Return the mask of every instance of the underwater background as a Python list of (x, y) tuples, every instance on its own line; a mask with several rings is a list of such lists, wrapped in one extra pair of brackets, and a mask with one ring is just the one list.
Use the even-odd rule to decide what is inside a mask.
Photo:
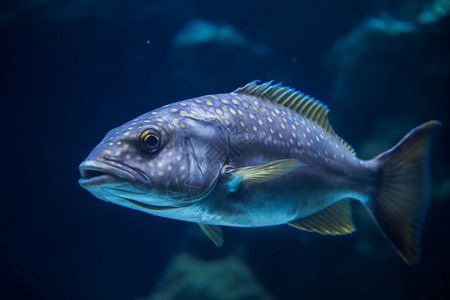
[[(0, 218), (0, 297), (4, 299), (354, 299), (450, 299), (450, 161), (449, 157), (450, 95), (450, 0), (316, 0), (312, 1), (196, 0), (109, 1), (91, 0), (12, 0), (0, 2), (1, 195)], [(369, 159), (393, 146), (412, 128), (430, 119), (439, 119), (444, 125), (436, 130), (430, 153), (432, 189), (432, 198), (422, 236), (422, 259), (418, 265), (407, 266), (384, 238), (367, 212), (355, 201), (353, 211), (357, 232), (351, 235), (335, 237), (305, 232), (286, 226), (259, 228), (224, 228), (225, 244), (217, 249), (202, 233), (196, 224), (161, 218), (101, 201), (78, 185), (78, 165), (109, 130), (139, 115), (171, 102), (207, 94), (229, 92), (255, 79), (280, 82), (314, 96), (330, 106), (330, 122), (336, 131), (354, 147), (361, 158)]]

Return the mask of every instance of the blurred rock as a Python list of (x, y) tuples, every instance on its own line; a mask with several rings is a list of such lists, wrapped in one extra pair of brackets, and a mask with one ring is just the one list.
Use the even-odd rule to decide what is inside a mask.
[(417, 22), (422, 24), (433, 23), (437, 22), (437, 21), (450, 15), (450, 1), (448, 0), (435, 0), (430, 4), (429, 4), (423, 8), (417, 16)]
[[(447, 41), (450, 33), (449, 18), (442, 9), (434, 8), (439, 12), (434, 12), (427, 6), (409, 20), (399, 20), (384, 11), (379, 17), (366, 19), (350, 32), (336, 41), (326, 56), (325, 63), (329, 71), (333, 74), (330, 101), (326, 101), (333, 107), (333, 114), (336, 118), (335, 124), (339, 132), (360, 141), (366, 137), (385, 132), (372, 132), (370, 127), (365, 130), (360, 130), (359, 126), (366, 124), (376, 127), (377, 122), (386, 118), (402, 120), (391, 124), (405, 133), (411, 129), (410, 124), (417, 125), (427, 119), (436, 118), (446, 119), (449, 110), (448, 103), (444, 98), (450, 91), (446, 81), (450, 74), (450, 61), (448, 55), (449, 49)], [(429, 99), (433, 99), (434, 106), (430, 106)], [(442, 3), (447, 1), (435, 1)], [(374, 115), (374, 111), (380, 112)], [(425, 11), (428, 17), (424, 16)]]
[(174, 257), (173, 261), (169, 265), (156, 287), (153, 293), (146, 299), (153, 300), (175, 299), (180, 300), (203, 299), (220, 300), (231, 299), (235, 300), (244, 299), (246, 300), (273, 299), (256, 280), (252, 272), (235, 257), (231, 256), (220, 260), (210, 261), (205, 261), (195, 257), (187, 253), (180, 253)]
[[(250, 40), (234, 27), (228, 24), (220, 24), (198, 19), (194, 19), (186, 23), (175, 36), (173, 40), (172, 65), (172, 72), (176, 86), (175, 90), (181, 95), (190, 95), (195, 96), (202, 95), (207, 91), (211, 93), (220, 92), (228, 92), (254, 79), (278, 78), (274, 75), (268, 75), (269, 69), (272, 74), (276, 62), (268, 48)], [(222, 90), (225, 81), (230, 90)], [(231, 77), (229, 69), (235, 69)]]

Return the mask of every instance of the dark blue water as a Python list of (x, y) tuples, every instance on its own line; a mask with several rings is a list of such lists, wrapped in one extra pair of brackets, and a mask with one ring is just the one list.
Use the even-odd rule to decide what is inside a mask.
[[(449, 240), (450, 186), (448, 137), (450, 86), (450, 4), (447, 0), (424, 1), (351, 0), (339, 1), (195, 1), (183, 0), (161, 1), (29, 1), (5, 1), (0, 4), (0, 47), (1, 151), (2, 155), (0, 224), (2, 228), (0, 254), (0, 295), (13, 295), (15, 299), (136, 299), (155, 295), (153, 299), (328, 299), (332, 297), (351, 299), (448, 299), (450, 279)], [(354, 212), (357, 232), (351, 236), (333, 237), (304, 232), (285, 226), (251, 229), (225, 228), (225, 245), (216, 249), (195, 225), (156, 217), (107, 203), (95, 198), (78, 185), (78, 165), (109, 130), (143, 113), (170, 102), (211, 93), (228, 92), (255, 79), (279, 81), (308, 93), (328, 104), (331, 110), (330, 118), (335, 130), (351, 144), (362, 158), (370, 158), (391, 147), (412, 128), (429, 119), (440, 119), (444, 125), (437, 130), (431, 151), (432, 201), (423, 232), (421, 264), (410, 267), (403, 263), (361, 206), (355, 203)]]

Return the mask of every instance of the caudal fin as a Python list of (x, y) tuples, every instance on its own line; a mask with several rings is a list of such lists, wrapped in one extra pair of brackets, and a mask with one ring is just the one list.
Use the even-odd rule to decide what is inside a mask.
[(392, 243), (405, 262), (412, 264), (419, 262), (420, 252), (420, 237), (429, 201), (428, 149), (429, 142), (433, 128), (441, 123), (437, 121), (429, 121), (414, 129), (407, 135), (393, 148), (375, 158), (382, 166), (382, 173), (377, 192), (365, 205), (373, 215), (383, 232)]

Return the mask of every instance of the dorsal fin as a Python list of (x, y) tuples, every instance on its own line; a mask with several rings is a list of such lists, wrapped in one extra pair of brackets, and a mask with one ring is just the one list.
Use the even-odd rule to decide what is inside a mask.
[(310, 96), (289, 87), (283, 87), (281, 83), (275, 84), (271, 81), (264, 83), (258, 85), (259, 81), (253, 81), (235, 90), (234, 93), (238, 93), (255, 96), (263, 100), (289, 108), (315, 123), (332, 135), (337, 139), (351, 151), (353, 155), (356, 155), (354, 149), (349, 145), (339, 136), (335, 133), (330, 124), (328, 118), (329, 109), (326, 105)]

